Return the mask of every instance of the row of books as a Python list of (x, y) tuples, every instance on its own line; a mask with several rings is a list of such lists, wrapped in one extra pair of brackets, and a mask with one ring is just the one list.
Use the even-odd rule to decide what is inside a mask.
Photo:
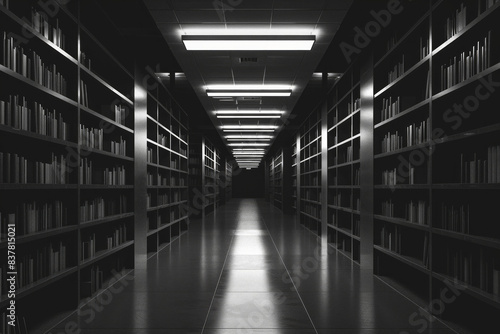
[(57, 200), (52, 202), (47, 202), (35, 201), (27, 203), (21, 203), (16, 205), (12, 213), (5, 213), (0, 212), (0, 219), (2, 238), (7, 233), (7, 224), (15, 224), (16, 228), (16, 234), (20, 236), (29, 234), (63, 227), (68, 223), (68, 210), (64, 203)]
[(81, 292), (82, 296), (86, 296), (90, 297), (91, 296), (98, 291), (103, 288), (104, 280), (104, 274), (102, 270), (101, 270), (99, 266), (91, 266), (89, 273), (89, 279), (81, 282)]
[(410, 222), (415, 223), (422, 225), (427, 225), (429, 220), (429, 208), (426, 201), (422, 200), (414, 201), (413, 200), (406, 204), (405, 211), (405, 219)]
[(82, 241), (81, 246), (81, 260), (83, 261), (85, 260), (94, 258), (96, 253), (96, 240), (95, 233), (93, 233), (85, 240), (87, 241)]
[(301, 193), (301, 195), (302, 199), (316, 201), (320, 201), (321, 197), (320, 198), (320, 193), (317, 191), (309, 189), (304, 189)]
[(302, 208), (302, 212), (311, 216), (321, 219), (321, 207), (320, 209), (317, 205), (313, 205), (309, 203), (305, 203)]
[(303, 181), (302, 179), (301, 185), (306, 186), (318, 186), (320, 185), (319, 182), (320, 179), (316, 173), (315, 174), (311, 174), (307, 176), (303, 176)]
[(80, 80), (80, 87), (79, 85), (80, 93), (80, 101), (81, 105), (85, 107), (89, 107), (88, 89), (86, 83), (82, 80)]
[(356, 98), (353, 103), (349, 102), (348, 103), (348, 115), (352, 114), (353, 113), (357, 110), (361, 108), (361, 102), (360, 98)]
[(382, 108), (380, 114), (380, 121), (384, 121), (393, 117), (399, 114), (403, 109), (403, 108), (407, 108), (415, 103), (415, 98), (413, 97), (399, 96), (394, 98), (392, 97), (384, 98), (382, 100)]
[(127, 228), (125, 224), (123, 224), (118, 227), (115, 230), (112, 234), (112, 235), (108, 236), (106, 240), (107, 242), (107, 249), (109, 250), (120, 245), (124, 243), (128, 240), (127, 237)]
[(114, 108), (114, 118), (116, 122), (122, 125), (125, 125), (126, 118), (128, 115), (128, 111), (126, 107), (122, 105), (115, 105)]
[(13, 71), (51, 90), (63, 95), (67, 95), (67, 82), (63, 75), (57, 71), (57, 67), (55, 64), (49, 65), (44, 63), (39, 55), (34, 51), (30, 50), (26, 50), (17, 44), (13, 37), (8, 37), (8, 33), (4, 32), (2, 45), (3, 49), (3, 65)]
[(446, 18), (445, 31), (445, 35), (446, 41), (457, 34), (466, 27), (467, 23), (467, 7), (461, 2), (460, 8), (456, 10), (451, 17)]
[[(12, 326), (9, 324), (10, 320), (7, 316), (10, 313), (6, 312), (0, 313), (1, 317), (1, 325), (0, 329), (2, 334), (29, 334), (27, 327), (26, 321), (24, 317), (17, 316), (16, 326)], [(0, 5), (2, 5), (3, 0), (0, 0)], [(8, 4), (8, 0), (6, 0), (7, 2)]]
[(67, 251), (66, 246), (62, 241), (56, 244), (51, 243), (35, 250), (33, 250), (29, 253), (21, 255), (17, 254), (17, 269), (16, 284), (18, 289), (20, 289), (44, 278), (55, 274), (66, 269), (67, 265)]
[(473, 184), (484, 183), (492, 184), (496, 183), (500, 183), (500, 146), (489, 146), (487, 152), (487, 158), (484, 160), (478, 158), (476, 153), (473, 154), (473, 159), (470, 161), (466, 161), (464, 154), (461, 154), (460, 159), (460, 182)]
[(420, 36), (419, 45), (419, 59), (421, 60), (425, 58), (430, 52), (430, 45), (429, 38), (424, 39), (421, 37)]
[(90, 148), (102, 150), (104, 149), (104, 130), (95, 128), (86, 127), (85, 125), (81, 124), (79, 128), (79, 144)]
[(92, 200), (86, 200), (81, 204), (80, 209), (80, 222), (86, 222), (104, 218), (108, 216), (123, 214), (128, 212), (127, 200), (127, 196), (121, 194), (119, 197), (111, 199), (105, 199), (101, 197), (96, 198)]
[(491, 48), (490, 44), (491, 40), (491, 30), (483, 41), (478, 41), (469, 52), (462, 52), (458, 57), (456, 56), (449, 60), (449, 64), (441, 65), (440, 77), (441, 81), (441, 91), (449, 88), (457, 84), (466, 80), (490, 67)]
[(407, 170), (407, 175), (400, 175), (397, 168), (392, 169), (383, 171), (381, 177), (382, 185), (392, 186), (400, 184), (407, 184), (411, 185), (415, 184), (415, 173), (416, 169), (410, 163)]
[(422, 144), (428, 141), (428, 125), (429, 119), (423, 121), (418, 124), (413, 124), (406, 127), (406, 135), (404, 136), (397, 131), (394, 133), (388, 132), (384, 137), (381, 144), (381, 152), (384, 153), (392, 152), (406, 147), (410, 147), (416, 145)]
[(470, 216), (470, 209), (469, 205), (461, 205), (441, 203), (441, 217), (440, 221), (436, 222), (436, 227), (447, 230), (461, 233), (468, 234), (469, 232)]
[(479, 283), (478, 287), (483, 290), (487, 292), (492, 294), (497, 297), (500, 297), (500, 263), (498, 257), (490, 256), (482, 256), (480, 259), (480, 266), (479, 270), (480, 272)]
[(51, 24), (48, 19), (48, 15), (44, 12), (40, 12), (33, 8), (31, 18), (32, 24), (32, 28), (39, 33), (49, 40), (57, 46), (62, 49), (66, 49), (66, 38), (64, 34), (59, 26), (59, 20), (55, 17), (55, 24)]
[(401, 254), (402, 249), (401, 238), (401, 233), (398, 225), (393, 226), (393, 228), (386, 228), (386, 226), (383, 226), (380, 231), (380, 246), (396, 253)]
[(120, 137), (119, 141), (111, 141), (110, 146), (110, 150), (112, 154), (114, 154), (122, 156), (126, 156), (127, 154), (127, 149), (126, 140), (124, 139), (120, 136)]
[(67, 164), (66, 157), (62, 155), (58, 157), (53, 152), (51, 155), (50, 162), (47, 163), (28, 159), (15, 153), (10, 153), (0, 152), (0, 183), (31, 184), (67, 184), (69, 181), (69, 169), (67, 169)]
[(80, 63), (88, 69), (91, 70), (91, 60), (84, 52), (80, 52)]
[(150, 163), (154, 163), (154, 158), (153, 149), (151, 148), (147, 148), (147, 162)]
[(103, 170), (94, 170), (93, 161), (87, 158), (82, 159), (79, 167), (79, 171), (80, 183), (85, 185), (98, 184), (108, 185), (112, 186), (121, 185), (126, 185), (126, 171), (124, 166), (116, 166), (112, 168), (106, 168)]
[(396, 80), (400, 77), (405, 73), (405, 62), (404, 55), (403, 53), (401, 61), (394, 66), (392, 70), (388, 72), (387, 76), (388, 84), (389, 84)]
[(37, 102), (33, 102), (33, 107), (30, 108), (25, 97), (16, 95), (14, 96), (9, 96), (8, 101), (0, 101), (0, 125), (10, 126), (16, 129), (33, 132), (34, 133), (47, 136), (58, 139), (67, 140), (69, 131), (69, 126), (63, 119), (61, 113), (56, 113), (56, 111), (50, 111)]

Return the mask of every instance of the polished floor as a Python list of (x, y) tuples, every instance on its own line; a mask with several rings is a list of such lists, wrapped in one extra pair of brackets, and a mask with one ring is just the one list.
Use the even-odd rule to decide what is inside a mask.
[(232, 201), (202, 221), (193, 221), (188, 232), (149, 260), (146, 269), (137, 269), (117, 283), (115, 287), (60, 323), (50, 333), (136, 334), (183, 333), (224, 334), (234, 333), (313, 334), (317, 333), (364, 334), (455, 333), (437, 320), (416, 321), (412, 317), (419, 308), (369, 273), (362, 270), (342, 255), (332, 251), (322, 255), (315, 236), (295, 222), (294, 217), (286, 216), (262, 200), (242, 199)]

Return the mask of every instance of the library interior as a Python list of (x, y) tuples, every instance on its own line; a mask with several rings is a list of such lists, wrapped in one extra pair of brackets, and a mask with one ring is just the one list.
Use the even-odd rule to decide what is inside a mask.
[(483, 334), (500, 332), (500, 230), (497, 224), (500, 193), (500, 112), (500, 0), (0, 0), (0, 334), (213, 334), (246, 333), (287, 334)]

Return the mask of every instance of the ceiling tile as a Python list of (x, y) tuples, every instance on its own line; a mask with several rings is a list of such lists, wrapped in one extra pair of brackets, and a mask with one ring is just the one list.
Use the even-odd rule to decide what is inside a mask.
[(273, 15), (272, 22), (279, 23), (277, 22), (286, 23), (314, 23), (318, 22), (322, 12), (320, 11), (295, 10), (294, 10), (274, 10)]
[(335, 23), (340, 24), (346, 14), (346, 10), (326, 10), (324, 11), (323, 11), (321, 16), (319, 20), (320, 23)]
[(224, 16), (218, 15), (221, 14), (214, 10), (176, 10), (175, 13), (178, 18), (180, 23), (213, 23), (224, 22)]
[(226, 11), (225, 16), (226, 22), (231, 23), (269, 23), (271, 19), (271, 15), (272, 11), (270, 10), (235, 10), (231, 11)]
[(327, 0), (306, 0), (308, 1), (302, 0), (274, 0), (274, 8), (277, 9), (323, 9), (325, 6), (326, 2), (331, 1), (331, 0), (325, 1)]

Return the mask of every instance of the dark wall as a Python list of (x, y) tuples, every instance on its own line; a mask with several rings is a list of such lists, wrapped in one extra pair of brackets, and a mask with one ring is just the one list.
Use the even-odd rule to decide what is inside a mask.
[(264, 167), (261, 167), (257, 169), (247, 170), (246, 169), (240, 170), (235, 170), (233, 174), (233, 198), (263, 198), (265, 194), (265, 178)]

